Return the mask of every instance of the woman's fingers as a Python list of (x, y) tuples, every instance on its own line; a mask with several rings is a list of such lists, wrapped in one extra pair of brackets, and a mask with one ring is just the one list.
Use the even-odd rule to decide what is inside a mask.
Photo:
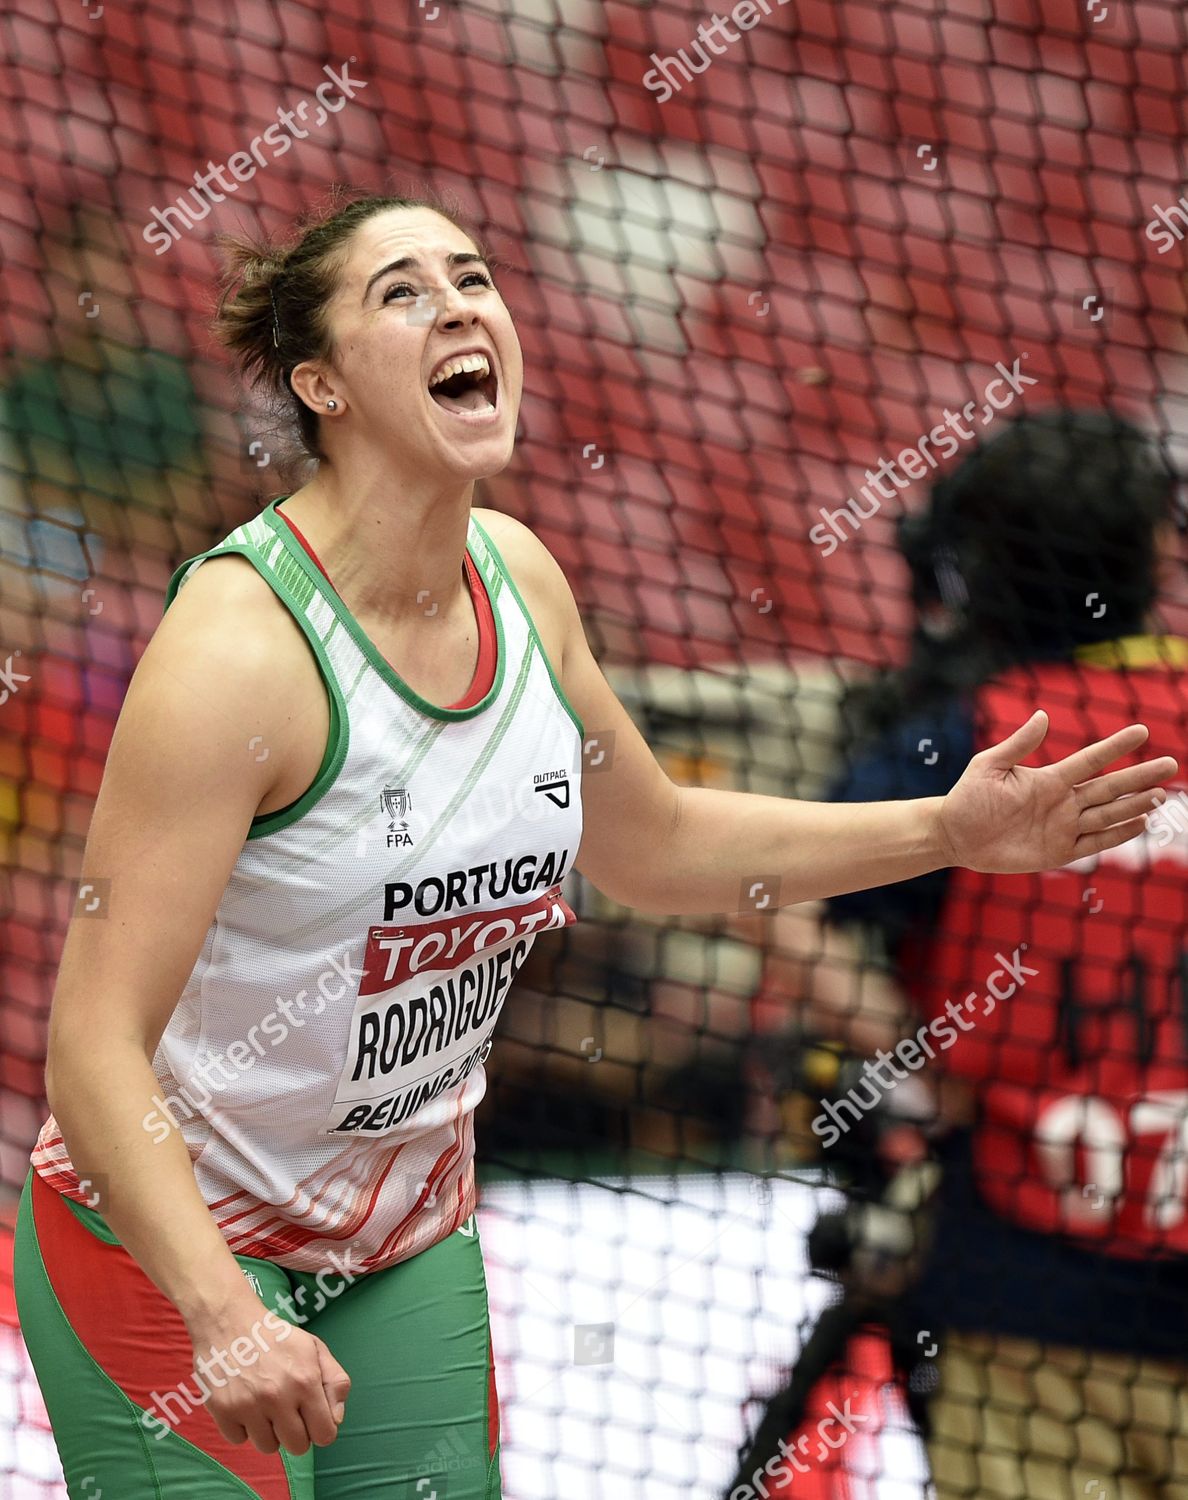
[(1079, 785), (1097, 776), (1115, 761), (1136, 749), (1150, 736), (1147, 727), (1141, 724), (1131, 724), (1107, 737), (1075, 752), (1051, 767), (1059, 772), (1067, 785)]
[[(274, 1413), (271, 1420), (271, 1426), (278, 1440), (287, 1452), (297, 1455), (304, 1454), (310, 1448), (312, 1434), (306, 1414), (306, 1402), (300, 1406), (287, 1408), (282, 1412)], [(317, 1398), (311, 1398), (312, 1407)]]
[(245, 1424), (248, 1438), (257, 1450), (265, 1454), (275, 1454), (279, 1450), (280, 1440), (269, 1418), (261, 1412), (257, 1411), (247, 1417)]
[(229, 1442), (236, 1445), (241, 1444), (248, 1440), (248, 1432), (242, 1424), (221, 1415), (217, 1410), (211, 1407), (211, 1415), (216, 1425), (223, 1437)]
[(1077, 789), (1078, 804), (1083, 808), (1101, 806), (1129, 794), (1154, 790), (1178, 770), (1178, 762), (1172, 756), (1164, 756), (1113, 772), (1081, 784)]
[(1161, 804), (1149, 790), (1118, 798), (1108, 803), (1092, 805), (1082, 811), (1077, 822), (1080, 833), (1098, 832), (1124, 821), (1139, 818), (1150, 813)]
[(338, 1432), (338, 1422), (334, 1416), (333, 1405), (323, 1386), (317, 1395), (302, 1403), (300, 1414), (312, 1442), (318, 1446), (327, 1446), (335, 1440)]
[(220, 1431), (230, 1443), (250, 1441), (259, 1452), (272, 1455), (282, 1448), (293, 1455), (305, 1455), (312, 1443), (325, 1447), (335, 1440), (351, 1379), (319, 1338), (301, 1329), (287, 1328), (283, 1346), (268, 1348), (264, 1361), (252, 1360), (233, 1372), (236, 1378), (211, 1393), (210, 1411)]
[(345, 1413), (345, 1403), (351, 1387), (351, 1380), (345, 1369), (335, 1358), (321, 1339), (316, 1339), (321, 1378), (327, 1401), (336, 1422), (341, 1422)]
[(1074, 843), (1074, 858), (1078, 859), (1116, 847), (1143, 833), (1146, 827), (1146, 814), (1111, 826), (1101, 831), (1082, 834)]
[(1046, 737), (1048, 726), (1048, 717), (1044, 711), (1036, 710), (1029, 719), (1005, 739), (981, 752), (981, 757), (989, 764), (1009, 769), (1034, 752)]

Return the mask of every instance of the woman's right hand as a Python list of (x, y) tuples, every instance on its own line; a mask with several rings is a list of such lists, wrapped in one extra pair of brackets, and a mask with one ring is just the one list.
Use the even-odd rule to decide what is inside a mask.
[(189, 1328), (195, 1356), (195, 1371), (209, 1391), (208, 1410), (226, 1440), (238, 1444), (248, 1440), (262, 1453), (275, 1454), (282, 1445), (290, 1454), (305, 1454), (311, 1445), (326, 1446), (333, 1442), (344, 1414), (351, 1379), (319, 1337), (287, 1322), (253, 1298), (235, 1314), (223, 1314)]

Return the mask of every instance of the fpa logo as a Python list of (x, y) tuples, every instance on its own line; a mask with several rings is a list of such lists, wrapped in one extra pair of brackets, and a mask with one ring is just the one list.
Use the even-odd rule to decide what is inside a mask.
[(411, 847), (413, 842), (408, 830), (407, 815), (411, 809), (412, 803), (411, 795), (405, 787), (389, 787), (385, 786), (380, 795), (381, 810), (390, 818), (386, 842), (389, 847)]

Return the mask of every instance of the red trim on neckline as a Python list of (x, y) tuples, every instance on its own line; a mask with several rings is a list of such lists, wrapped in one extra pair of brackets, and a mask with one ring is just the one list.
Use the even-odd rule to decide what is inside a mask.
[(308, 554), (326, 578), (328, 583), (331, 582), (328, 574), (313, 550), (311, 545), (297, 526), (288, 516), (282, 514), (278, 506), (275, 513), (281, 516), (292, 531)]
[(470, 686), (463, 698), (448, 707), (458, 709), (473, 707), (489, 692), (494, 683), (497, 661), (497, 638), (493, 609), (483, 578), (467, 550), (464, 556), (464, 564), (477, 621), (479, 641), (475, 670)]
[[(497, 661), (497, 644), (493, 608), (482, 577), (467, 550), (464, 556), (464, 569), (476, 615), (479, 638), (479, 645), (475, 671), (467, 691), (459, 701), (443, 707), (453, 710), (473, 707), (488, 693), (493, 685)], [(278, 501), (273, 512), (281, 516), (333, 589), (332, 581), (310, 544), (294, 522), (282, 512)]]

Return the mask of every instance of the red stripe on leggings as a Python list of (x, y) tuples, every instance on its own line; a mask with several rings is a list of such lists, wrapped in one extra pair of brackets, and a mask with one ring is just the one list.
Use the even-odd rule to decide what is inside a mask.
[(18, 1322), (13, 1284), (13, 1240), (12, 1233), (6, 1223), (0, 1226), (0, 1323), (5, 1323), (17, 1328)]
[[(70, 1325), (103, 1371), (139, 1407), (160, 1416), (152, 1392), (168, 1393), (184, 1382), (191, 1393), (195, 1392), (192, 1345), (179, 1312), (122, 1247), (109, 1245), (95, 1237), (81, 1224), (57, 1192), (34, 1173), (32, 1188), (33, 1216), (41, 1255), (52, 1287)], [(221, 1434), (205, 1406), (196, 1407), (172, 1425), (177, 1433), (245, 1482), (261, 1500), (293, 1500), (280, 1454), (263, 1455), (248, 1441), (240, 1445), (230, 1444)], [(148, 1427), (150, 1454), (157, 1429)]]
[(499, 1408), (493, 1357), (493, 1346), (488, 1332), (488, 1442), (489, 1458), (493, 1457), (499, 1442), (500, 1430)]

